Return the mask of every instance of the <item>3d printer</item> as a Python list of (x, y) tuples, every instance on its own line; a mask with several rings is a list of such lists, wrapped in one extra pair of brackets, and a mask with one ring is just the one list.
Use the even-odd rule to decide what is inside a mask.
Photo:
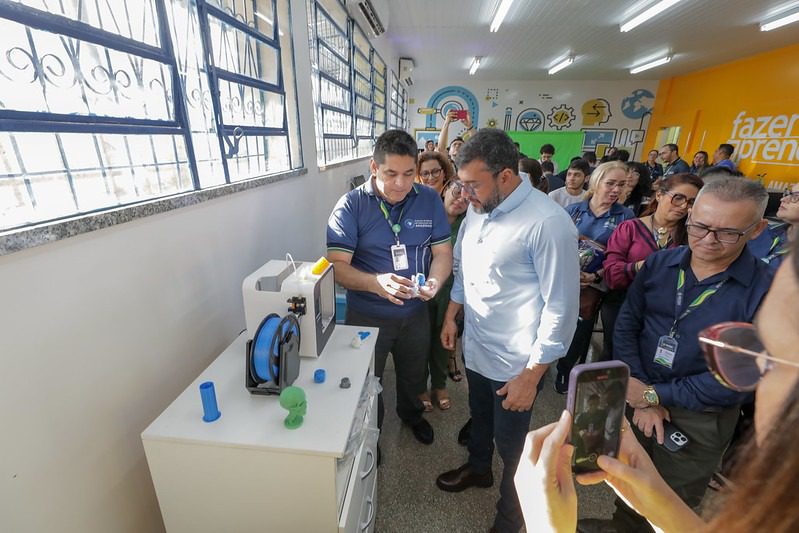
[(278, 394), (286, 387), (293, 383), (299, 372), (299, 357), (318, 357), (322, 352), (335, 326), (335, 304), (334, 267), (323, 258), (315, 263), (295, 263), (291, 261), (271, 260), (246, 278), (242, 287), (248, 338), (247, 347), (246, 388), (253, 394)]

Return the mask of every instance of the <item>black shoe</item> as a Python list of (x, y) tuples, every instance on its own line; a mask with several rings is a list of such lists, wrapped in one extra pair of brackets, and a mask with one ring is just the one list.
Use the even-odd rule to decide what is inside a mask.
[(617, 528), (613, 521), (614, 520), (589, 518), (578, 520), (576, 533), (621, 533), (621, 530)]
[(464, 446), (468, 445), (468, 442), (470, 437), (470, 433), (472, 422), (471, 417), (460, 430), (458, 434), (457, 440), (460, 445)]
[(568, 384), (568, 376), (559, 372), (558, 372), (554, 382), (554, 387), (555, 391), (559, 394), (566, 394), (568, 391), (569, 382)]
[(434, 432), (432, 427), (424, 418), (420, 418), (415, 424), (409, 424), (414, 436), (420, 443), (428, 445), (432, 444), (434, 440)]
[(484, 473), (475, 472), (470, 465), (467, 463), (457, 469), (446, 472), (437, 477), (436, 484), (440, 489), (449, 492), (460, 492), (470, 487), (476, 487), (487, 488), (493, 486), (493, 476), (490, 469)]

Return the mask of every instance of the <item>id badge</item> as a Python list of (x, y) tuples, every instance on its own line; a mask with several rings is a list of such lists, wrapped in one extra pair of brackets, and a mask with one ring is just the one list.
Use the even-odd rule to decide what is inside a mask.
[(395, 271), (406, 270), (409, 268), (408, 258), (405, 244), (397, 244), (392, 246), (391, 247), (391, 252), (393, 263), (394, 269)]
[(678, 347), (678, 342), (671, 336), (666, 335), (661, 337), (660, 336), (654, 358), (654, 362), (671, 369), (675, 358)]

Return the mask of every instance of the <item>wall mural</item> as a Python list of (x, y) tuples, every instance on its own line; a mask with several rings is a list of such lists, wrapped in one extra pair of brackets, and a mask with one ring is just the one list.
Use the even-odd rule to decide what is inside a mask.
[[(500, 128), (506, 131), (544, 132), (580, 131), (584, 133), (582, 150), (595, 150), (601, 156), (608, 147), (615, 146), (630, 150), (634, 158), (641, 159), (645, 150), (641, 148), (654, 104), (657, 82), (579, 82), (575, 83), (547, 81), (541, 82), (514, 82), (485, 84), (466, 87), (459, 85), (436, 86), (429, 82), (427, 91), (422, 83), (413, 85), (414, 96), (419, 102), (427, 100), (427, 106), (418, 108), (412, 121), (418, 132), (427, 131), (429, 135), (419, 136), (419, 140), (436, 135), (450, 109), (468, 109), (474, 126)], [(462, 134), (463, 129), (453, 125), (449, 138)], [(476, 98), (475, 94), (485, 95), (480, 99)]]

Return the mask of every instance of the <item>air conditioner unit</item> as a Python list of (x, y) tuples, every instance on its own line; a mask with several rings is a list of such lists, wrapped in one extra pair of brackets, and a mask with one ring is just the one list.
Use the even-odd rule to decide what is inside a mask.
[(385, 33), (388, 27), (389, 11), (386, 0), (347, 0), (346, 4), (350, 16), (364, 29), (373, 37), (377, 37)]
[(412, 73), (415, 66), (414, 60), (411, 58), (403, 58), (405, 57), (399, 59), (399, 78), (405, 85), (409, 87), (413, 85)]

